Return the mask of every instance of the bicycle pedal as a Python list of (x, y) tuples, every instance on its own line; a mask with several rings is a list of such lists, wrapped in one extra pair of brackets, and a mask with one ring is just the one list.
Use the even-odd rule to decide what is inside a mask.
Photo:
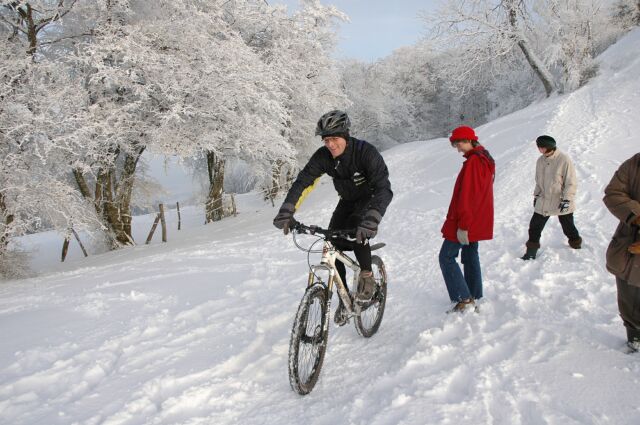
[(375, 298), (374, 298), (363, 300), (357, 297), (354, 301), (354, 306), (357, 306), (361, 310), (365, 310), (369, 307), (376, 301)]
[(334, 322), (337, 327), (341, 327), (345, 325), (349, 322), (349, 318), (344, 318), (346, 319), (335, 320)]
[(350, 316), (345, 312), (334, 315), (334, 323), (339, 327), (341, 327), (345, 325), (349, 322)]

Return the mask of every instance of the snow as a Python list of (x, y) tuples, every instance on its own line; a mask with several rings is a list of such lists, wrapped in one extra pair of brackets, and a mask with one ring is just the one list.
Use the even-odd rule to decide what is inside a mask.
[[(476, 129), (482, 142), (497, 159), (495, 240), (479, 243), (486, 291), (478, 314), (446, 315), (448, 299), (437, 261), (441, 240), (440, 230), (461, 159), (445, 139), (409, 143), (385, 152), (395, 197), (383, 221), (378, 239), (388, 244), (382, 253), (389, 275), (389, 299), (380, 331), (370, 339), (359, 337), (352, 325), (330, 328), (327, 354), (317, 387), (303, 398), (290, 390), (287, 374), (287, 357), (290, 327), (306, 283), (307, 257), (270, 225), (277, 209), (261, 202), (256, 194), (239, 198), (240, 215), (205, 227), (199, 210), (185, 208), (183, 230), (175, 232), (175, 219), (169, 214), (169, 242), (163, 245), (157, 233), (152, 244), (84, 258), (75, 247), (66, 263), (57, 264), (61, 239), (44, 233), (24, 239), (24, 247), (42, 247), (34, 265), (42, 273), (34, 278), (0, 283), (0, 423), (5, 424), (348, 424), (414, 424), (437, 423), (516, 424), (639, 424), (640, 356), (624, 354), (625, 331), (617, 314), (615, 279), (605, 271), (604, 252), (617, 223), (602, 205), (603, 189), (620, 163), (638, 151), (640, 104), (640, 30), (634, 30), (600, 57), (600, 75), (586, 86), (568, 95), (554, 97)], [(582, 251), (569, 249), (556, 218), (551, 218), (544, 232), (538, 260), (521, 262), (532, 205), (534, 165), (538, 154), (533, 141), (540, 134), (551, 134), (575, 162), (579, 183), (575, 222), (585, 241)], [(298, 218), (307, 224), (327, 224), (337, 198), (327, 178), (303, 205)], [(137, 240), (144, 240), (153, 216), (136, 220)]]

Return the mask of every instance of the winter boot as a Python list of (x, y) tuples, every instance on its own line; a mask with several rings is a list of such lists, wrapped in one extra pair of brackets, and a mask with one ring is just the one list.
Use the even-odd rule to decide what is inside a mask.
[(338, 327), (345, 325), (348, 321), (349, 318), (345, 307), (342, 301), (340, 299), (339, 305), (335, 313), (334, 318), (334, 322)]
[(627, 344), (627, 352), (628, 354), (637, 353), (640, 351), (640, 340), (635, 340), (631, 341), (628, 341)]
[(475, 309), (475, 302), (473, 298), (467, 298), (469, 299), (464, 299), (460, 301), (456, 304), (449, 310), (448, 309), (447, 314), (454, 313), (463, 313), (468, 310)]
[(629, 353), (636, 353), (640, 351), (640, 330), (630, 328), (626, 328), (627, 332), (627, 345)]
[(361, 271), (358, 281), (358, 291), (356, 297), (356, 301), (360, 303), (365, 303), (370, 302), (375, 292), (376, 284), (375, 280), (371, 271)]
[(576, 249), (581, 249), (582, 239), (583, 238), (579, 237), (574, 239), (569, 239), (568, 242), (571, 248)]
[(536, 259), (537, 251), (538, 251), (540, 247), (540, 243), (537, 243), (528, 241), (527, 243), (526, 241), (526, 253), (520, 259), (525, 260)]

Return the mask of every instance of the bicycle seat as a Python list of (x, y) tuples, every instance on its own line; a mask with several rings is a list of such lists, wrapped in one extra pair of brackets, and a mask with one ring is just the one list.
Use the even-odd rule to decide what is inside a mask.
[(387, 245), (384, 243), (380, 242), (373, 245), (371, 245), (371, 251), (377, 250), (382, 248)]
[(337, 238), (332, 238), (330, 239), (336, 248), (337, 248), (341, 251), (353, 251), (356, 244), (356, 242), (354, 241), (343, 238), (335, 237)]

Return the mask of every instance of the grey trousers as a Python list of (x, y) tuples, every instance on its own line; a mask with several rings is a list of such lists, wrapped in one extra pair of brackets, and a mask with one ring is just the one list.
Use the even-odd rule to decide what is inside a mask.
[(618, 306), (620, 314), (627, 332), (628, 341), (640, 341), (640, 287), (630, 285), (625, 281), (617, 277), (616, 276), (617, 294)]

